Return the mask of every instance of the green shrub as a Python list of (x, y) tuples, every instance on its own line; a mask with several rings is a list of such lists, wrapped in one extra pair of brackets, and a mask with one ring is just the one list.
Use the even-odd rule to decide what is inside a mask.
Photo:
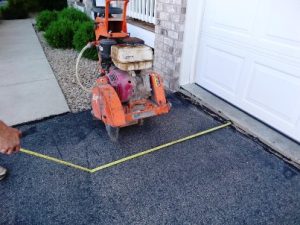
[(58, 13), (59, 20), (60, 19), (65, 19), (69, 20), (73, 22), (78, 21), (82, 22), (91, 20), (86, 14), (74, 8), (66, 8), (64, 9)]
[(39, 11), (48, 9), (49, 10), (61, 10), (66, 7), (67, 7), (67, 0), (50, 0), (52, 1), (46, 0), (8, 0), (8, 2), (7, 6), (0, 8), (0, 12), (4, 20), (5, 19), (20, 19), (27, 18), (29, 13), (32, 12), (37, 12)]
[(2, 7), (1, 10), (1, 14), (3, 19), (23, 19), (28, 17), (28, 10), (26, 0), (9, 0), (6, 6)]
[(50, 45), (51, 46), (57, 48), (71, 48), (74, 34), (73, 23), (72, 21), (65, 19), (59, 19), (56, 21), (52, 22), (46, 31), (44, 35), (47, 41)]
[[(84, 46), (89, 40), (89, 39), (93, 40), (95, 38), (87, 35), (93, 35), (94, 31), (93, 30), (93, 23), (91, 19), (84, 13), (80, 11), (73, 8), (67, 8), (57, 13), (56, 17), (56, 21), (52, 21), (46, 30), (45, 37), (48, 42), (52, 47), (59, 48), (71, 48), (73, 45), (74, 35), (80, 28), (80, 34), (77, 35), (76, 40), (74, 43), (75, 46), (75, 42), (78, 49), (80, 46)], [(47, 24), (51, 20), (56, 16), (51, 15), (48, 11), (41, 15), (42, 19), (41, 19), (39, 24), (38, 24), (38, 29), (43, 29)], [(84, 55), (90, 58), (95, 58), (94, 50)], [(85, 43), (82, 45), (77, 43), (80, 41)], [(39, 28), (39, 25), (41, 25), (41, 28)], [(78, 37), (82, 35), (82, 37)], [(39, 21), (39, 19), (36, 20)]]
[(74, 33), (77, 31), (82, 24), (84, 22), (79, 21), (75, 21), (73, 24), (73, 27)]
[(47, 10), (43, 11), (36, 17), (36, 25), (38, 30), (41, 31), (45, 31), (53, 21), (56, 21), (58, 16), (56, 11), (52, 11)]
[[(93, 41), (95, 40), (94, 27), (94, 25), (92, 21), (88, 21), (81, 24), (78, 29), (75, 33), (73, 40), (73, 45), (77, 51), (81, 51), (82, 49), (88, 42)], [(98, 58), (97, 52), (96, 48), (90, 48), (92, 49), (87, 49), (83, 55), (85, 57), (93, 60), (97, 60)]]
[(5, 9), (9, 6), (5, 5), (4, 5), (0, 7), (0, 20), (3, 19), (4, 19), (3, 12), (8, 9)]

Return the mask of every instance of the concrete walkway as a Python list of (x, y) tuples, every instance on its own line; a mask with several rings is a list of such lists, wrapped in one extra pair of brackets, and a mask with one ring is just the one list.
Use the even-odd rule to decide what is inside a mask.
[(41, 46), (33, 28), (30, 19), (22, 20), (0, 21), (0, 119), (5, 121), (10, 125), (14, 125), (39, 119), (53, 115), (57, 115), (63, 113), (68, 112), (69, 108), (47, 60)]

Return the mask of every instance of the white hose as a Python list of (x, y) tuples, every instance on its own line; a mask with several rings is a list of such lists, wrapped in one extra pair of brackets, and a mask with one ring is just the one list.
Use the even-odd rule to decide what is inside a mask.
[(78, 74), (78, 69), (79, 63), (81, 59), (84, 52), (88, 49), (94, 46), (93, 45), (92, 43), (88, 43), (80, 52), (77, 58), (76, 63), (76, 71), (75, 73), (78, 85), (82, 88), (85, 92), (90, 93), (92, 92), (92, 88), (88, 88), (82, 85), (81, 81)]

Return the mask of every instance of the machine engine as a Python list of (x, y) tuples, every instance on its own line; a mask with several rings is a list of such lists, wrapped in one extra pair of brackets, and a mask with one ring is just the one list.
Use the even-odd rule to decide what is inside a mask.
[(112, 67), (108, 75), (107, 75), (109, 79), (110, 84), (114, 87), (122, 103), (125, 103), (131, 100), (135, 100), (146, 99), (150, 97), (151, 95), (151, 89), (149, 73), (144, 73), (143, 75), (140, 71), (137, 73), (133, 71), (123, 71), (115, 67)]
[(145, 45), (143, 40), (137, 38), (133, 38), (125, 38), (118, 41), (111, 39), (104, 39), (100, 41), (99, 51), (101, 55), (101, 60), (102, 68), (106, 68), (109, 81), (116, 91), (122, 103), (143, 99), (148, 99), (151, 95), (150, 73), (146, 71), (152, 67), (153, 56), (153, 52), (151, 48)]

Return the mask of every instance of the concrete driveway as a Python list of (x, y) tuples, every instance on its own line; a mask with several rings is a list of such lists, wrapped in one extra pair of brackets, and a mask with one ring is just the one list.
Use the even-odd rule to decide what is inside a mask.
[[(10, 225), (17, 224), (27, 225), (44, 224), (140, 224), (252, 224), (300, 224), (300, 172), (268, 152), (261, 146), (232, 128), (226, 128), (218, 131), (120, 165), (92, 174), (87, 173), (20, 153), (11, 157), (0, 156), (0, 164), (10, 169), (10, 176), (4, 182), (0, 182), (0, 224)], [(138, 126), (125, 128), (121, 130), (119, 143), (109, 142), (103, 124), (93, 120), (89, 112), (63, 115), (37, 123), (28, 124), (20, 127), (23, 131), (30, 128), (34, 132), (23, 139), (23, 147), (91, 168), (194, 133), (219, 125), (220, 123), (190, 103), (176, 96), (169, 96), (173, 106), (172, 112), (168, 115), (147, 120), (142, 128)]]
[(61, 114), (69, 111), (68, 106), (51, 68), (35, 33), (30, 19), (22, 20), (0, 20), (0, 106), (0, 119), (11, 125), (18, 124), (44, 118), (49, 116)]

